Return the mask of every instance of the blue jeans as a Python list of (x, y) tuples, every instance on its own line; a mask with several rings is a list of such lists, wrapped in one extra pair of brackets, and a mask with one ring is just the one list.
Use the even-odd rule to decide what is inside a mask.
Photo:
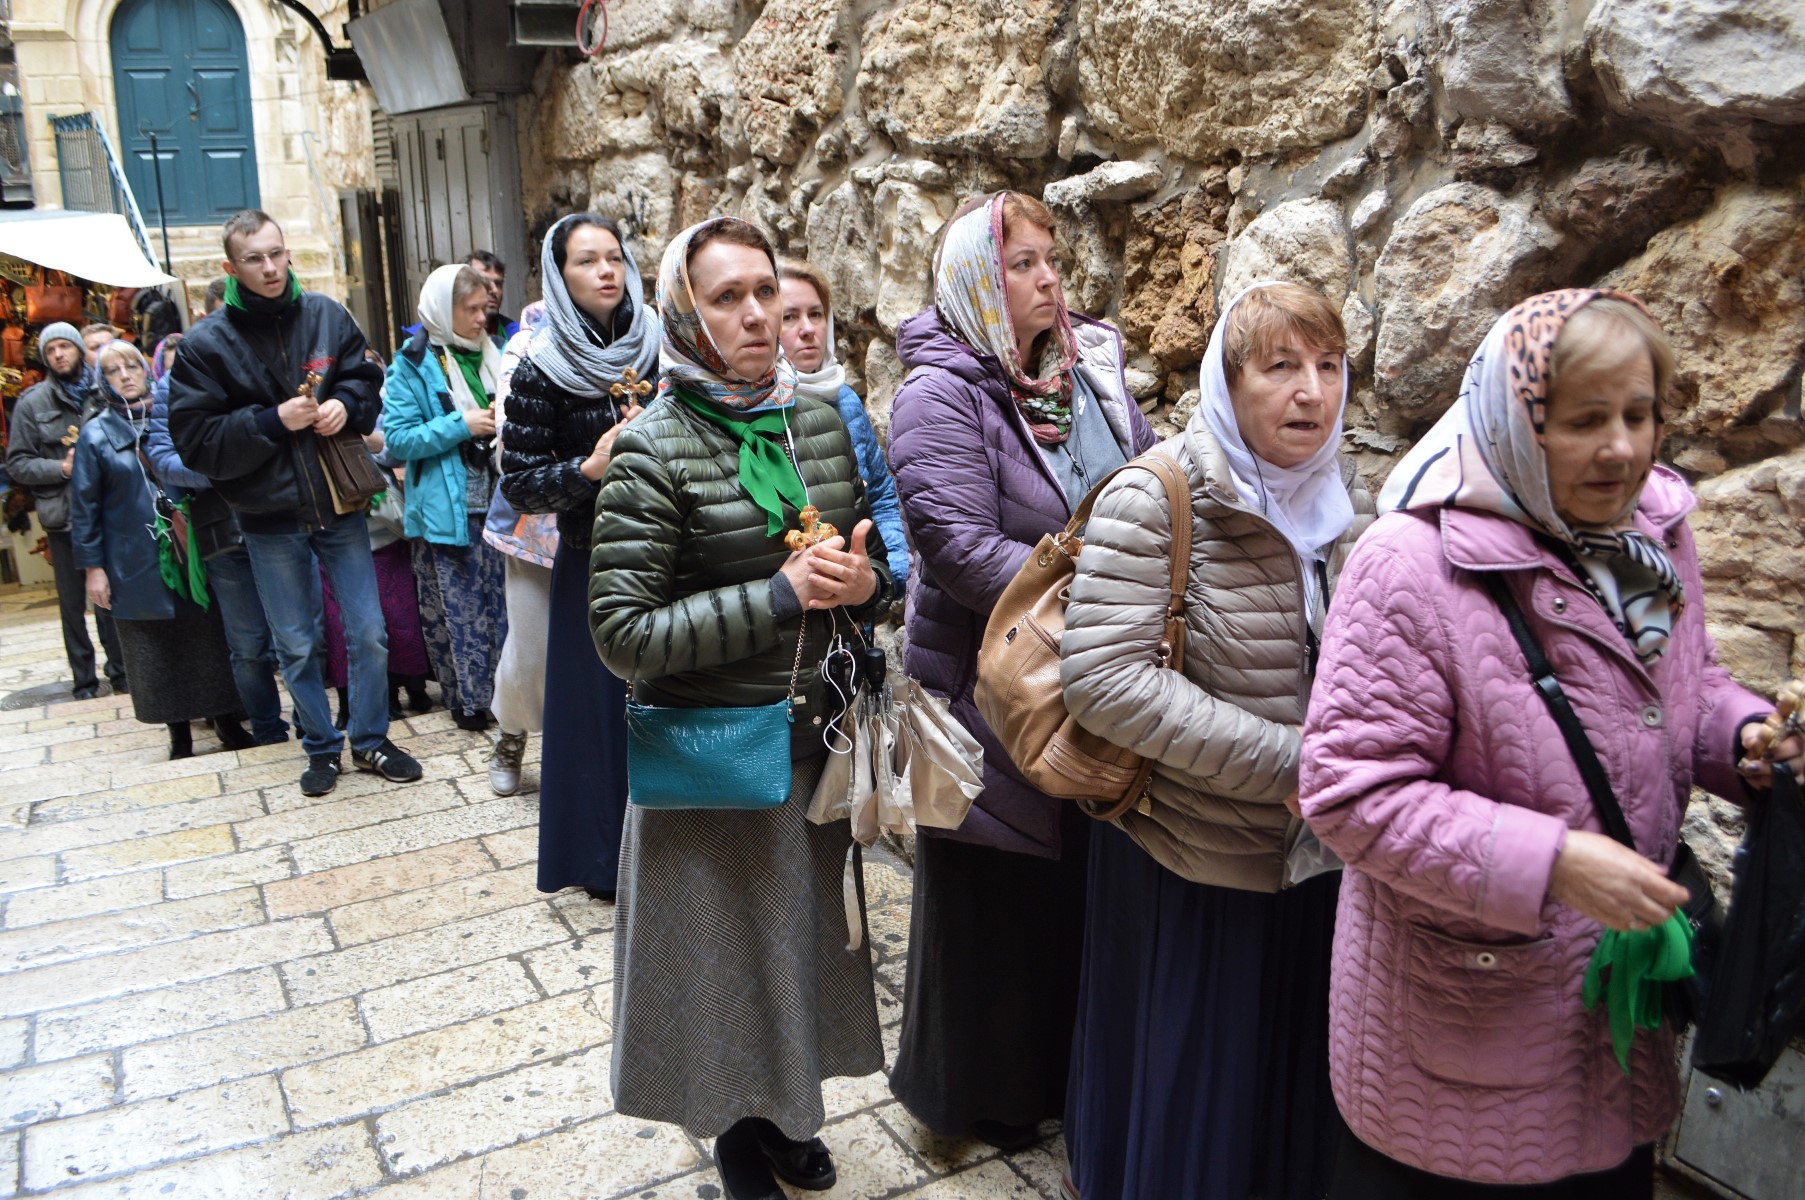
[(281, 715), (281, 702), (275, 680), (278, 662), (247, 551), (240, 547), (206, 560), (208, 583), (219, 604), (236, 687), (258, 744), (270, 744), (287, 740), (288, 726)]
[(331, 582), (343, 612), (348, 662), (350, 714), (348, 731), (353, 749), (368, 752), (382, 745), (388, 733), (387, 640), (364, 515), (341, 515), (332, 525), (312, 532), (244, 534), (244, 540), (285, 681), (296, 708), (303, 745), (308, 755), (337, 753), (343, 745), (328, 702), (323, 669), (323, 604), (316, 561)]

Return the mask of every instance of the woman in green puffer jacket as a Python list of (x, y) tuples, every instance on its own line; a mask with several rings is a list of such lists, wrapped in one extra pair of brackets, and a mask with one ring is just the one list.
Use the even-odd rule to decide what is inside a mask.
[[(856, 622), (887, 601), (891, 584), (847, 430), (833, 405), (795, 395), (795, 371), (779, 355), (781, 306), (774, 254), (764, 233), (741, 220), (716, 217), (681, 233), (664, 253), (657, 292), (664, 332), (659, 395), (618, 439), (597, 500), (589, 596), (590, 622), (598, 651), (641, 703), (677, 707), (762, 706), (788, 696), (801, 642), (797, 696), (812, 695), (839, 609)], [(840, 878), (851, 842), (848, 822), (812, 825), (804, 817), (826, 753), (818, 724), (799, 717), (791, 726), (792, 789), (785, 805), (760, 810), (628, 808), (617, 893), (613, 1084), (619, 1113), (680, 1124), (697, 1137), (716, 1138), (716, 1159), (730, 1200), (782, 1200), (774, 1175), (811, 1190), (833, 1185), (835, 1165), (815, 1133), (825, 1118), (821, 1081), (878, 1071), (882, 1057), (868, 950), (850, 950)], [(809, 505), (839, 530), (851, 531), (792, 554), (783, 540)], [(722, 762), (722, 779), (732, 780), (735, 763)]]

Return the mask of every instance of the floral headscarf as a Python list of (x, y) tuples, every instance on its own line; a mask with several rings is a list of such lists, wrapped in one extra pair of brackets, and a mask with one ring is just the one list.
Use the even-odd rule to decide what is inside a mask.
[[(660, 358), (660, 394), (676, 386), (737, 412), (746, 413), (786, 408), (793, 404), (797, 380), (795, 369), (780, 353), (772, 370), (759, 380), (749, 382), (730, 377), (731, 371), (707, 330), (693, 293), (686, 263), (690, 245), (700, 232), (738, 218), (714, 217), (687, 228), (673, 239), (662, 256), (656, 295), (663, 331)], [(777, 343), (780, 329), (771, 329), (772, 342)]]
[[(1394, 469), (1379, 498), (1380, 512), (1396, 508), (1461, 507), (1498, 513), (1558, 540), (1571, 549), (1595, 593), (1645, 664), (1655, 662), (1665, 650), (1674, 624), (1684, 609), (1685, 595), (1677, 571), (1660, 542), (1632, 528), (1573, 527), (1555, 511), (1543, 438), (1548, 401), (1549, 367), (1556, 341), (1568, 318), (1593, 299), (1610, 298), (1647, 310), (1635, 297), (1611, 290), (1567, 289), (1531, 297), (1500, 318), (1469, 363), (1456, 403)], [(1637, 498), (1648, 479), (1647, 473), (1633, 485)]]
[(150, 378), (153, 383), (160, 381), (169, 373), (169, 368), (164, 365), (165, 352), (173, 349), (183, 341), (185, 335), (181, 332), (175, 332), (167, 335), (157, 343), (149, 361)]
[(1005, 192), (1001, 192), (952, 222), (942, 244), (934, 276), (934, 302), (943, 322), (974, 350), (995, 356), (1004, 368), (1014, 399), (1038, 444), (1060, 444), (1069, 436), (1072, 418), (1070, 373), (1077, 360), (1077, 345), (1062, 287), (1057, 293), (1055, 320), (1039, 363), (1031, 376), (1021, 361), (1007, 298), (1003, 253)]

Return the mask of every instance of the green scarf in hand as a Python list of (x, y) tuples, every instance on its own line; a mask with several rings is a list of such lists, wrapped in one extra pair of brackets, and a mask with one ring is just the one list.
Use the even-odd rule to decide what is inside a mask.
[(804, 486), (782, 443), (787, 427), (784, 409), (747, 416), (734, 415), (674, 387), (671, 394), (692, 410), (729, 433), (739, 444), (739, 480), (752, 499), (767, 515), (767, 535), (774, 537), (782, 533), (789, 522), (784, 513), (784, 504), (799, 512), (808, 502)]
[[(155, 534), (158, 548), (159, 572), (163, 581), (176, 595), (189, 599), (205, 610), (210, 608), (210, 597), (207, 586), (207, 570), (198, 548), (195, 525), (192, 520), (188, 521), (186, 556), (177, 555), (173, 543), (174, 529), (167, 517), (158, 511), (155, 515)], [(190, 513), (192, 498), (184, 498), (177, 506), (186, 514)]]
[(1635, 1028), (1658, 1029), (1663, 1015), (1662, 991), (1665, 984), (1690, 978), (1694, 973), (1691, 956), (1692, 928), (1682, 913), (1676, 911), (1664, 923), (1651, 929), (1626, 932), (1606, 929), (1587, 967), (1581, 996), (1588, 1011), (1595, 1010), (1601, 998), (1605, 1002), (1615, 1055), (1625, 1075), (1630, 1074), (1629, 1056)]

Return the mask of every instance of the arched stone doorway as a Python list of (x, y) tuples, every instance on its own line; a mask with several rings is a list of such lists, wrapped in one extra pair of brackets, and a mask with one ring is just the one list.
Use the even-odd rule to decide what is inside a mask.
[(163, 203), (169, 225), (214, 224), (238, 210), (260, 206), (244, 28), (227, 0), (123, 0), (113, 15), (109, 37), (121, 144), (127, 174), (147, 221), (156, 222), (158, 183), (152, 164), (150, 133), (157, 133)]

